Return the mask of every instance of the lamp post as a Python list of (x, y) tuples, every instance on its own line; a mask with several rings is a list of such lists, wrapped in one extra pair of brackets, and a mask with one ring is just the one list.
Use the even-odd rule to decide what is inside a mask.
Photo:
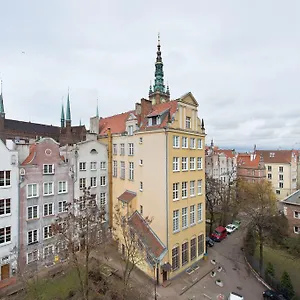
[(157, 263), (153, 264), (154, 278), (154, 299), (157, 300), (157, 282), (155, 270), (156, 268), (156, 264)]

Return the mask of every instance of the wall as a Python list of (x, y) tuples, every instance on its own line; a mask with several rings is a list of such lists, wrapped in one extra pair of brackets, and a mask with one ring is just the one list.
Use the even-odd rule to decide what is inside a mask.
[(288, 219), (289, 223), (289, 230), (291, 235), (297, 237), (300, 235), (298, 233), (297, 235), (294, 231), (294, 226), (298, 226), (300, 229), (300, 219), (295, 218), (294, 216), (294, 212), (296, 211), (300, 213), (300, 205), (294, 205), (283, 203), (284, 211), (284, 213)]

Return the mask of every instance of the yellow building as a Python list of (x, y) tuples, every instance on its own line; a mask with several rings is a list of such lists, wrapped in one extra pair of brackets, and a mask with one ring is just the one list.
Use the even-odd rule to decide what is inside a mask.
[[(143, 270), (153, 278), (153, 261), (158, 263), (157, 276), (161, 282), (172, 278), (181, 272), (191, 267), (196, 267), (197, 261), (203, 258), (205, 251), (205, 162), (205, 134), (204, 123), (198, 117), (198, 104), (192, 94), (188, 93), (171, 102), (169, 88), (165, 88), (163, 80), (163, 67), (160, 46), (158, 42), (155, 77), (155, 85), (149, 89), (149, 100), (141, 99), (140, 103), (135, 103), (135, 109), (118, 115), (100, 119), (99, 126), (99, 135), (101, 140), (106, 142), (109, 129), (112, 135), (112, 196), (113, 206), (120, 202), (123, 207), (127, 207), (132, 219), (133, 226), (140, 227), (135, 231), (144, 233), (141, 239), (149, 251)], [(145, 220), (146, 216), (152, 219), (150, 226)], [(120, 245), (121, 252), (124, 246)]]

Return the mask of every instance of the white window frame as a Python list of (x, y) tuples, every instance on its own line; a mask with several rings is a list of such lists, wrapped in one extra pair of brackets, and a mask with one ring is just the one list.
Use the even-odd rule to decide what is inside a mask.
[(79, 170), (82, 171), (86, 171), (86, 162), (79, 162)]
[[(26, 257), (26, 264), (30, 264), (31, 263), (39, 260), (39, 249), (34, 249), (30, 252), (27, 252)], [(29, 260), (29, 255), (34, 253), (37, 253), (36, 257), (37, 258), (30, 261)]]
[(182, 171), (188, 171), (189, 163), (188, 157), (182, 157), (181, 168), (182, 166)]
[(195, 195), (195, 180), (191, 180), (193, 181), (190, 181), (190, 197), (194, 197)]
[(113, 177), (117, 177), (118, 169), (118, 161), (114, 160), (113, 163)]
[(123, 156), (125, 155), (125, 143), (120, 143), (120, 155)]
[(188, 228), (189, 224), (188, 223), (188, 207), (183, 207), (182, 210), (182, 229), (184, 229)]
[(179, 232), (180, 230), (180, 214), (179, 209), (175, 210), (173, 212), (173, 233)]
[(134, 143), (128, 143), (128, 154), (129, 156), (133, 156), (134, 154)]
[[(27, 191), (27, 199), (39, 197), (39, 185), (36, 183), (30, 183), (32, 184), (27, 184), (26, 193)], [(36, 186), (36, 194), (33, 193), (33, 187)], [(31, 195), (29, 195), (29, 189), (31, 189)]]
[(203, 214), (202, 203), (198, 203), (197, 206), (197, 219), (198, 223), (201, 223), (203, 220)]
[(67, 212), (68, 210), (68, 202), (65, 200), (61, 200), (63, 201), (59, 201), (58, 204), (58, 213), (60, 213)]
[(188, 183), (189, 182), (185, 181), (183, 183), (182, 181), (181, 187), (182, 195), (182, 199), (186, 199), (188, 196)]
[[(1, 170), (0, 173), (3, 173), (3, 182), (0, 178), (0, 188), (6, 187), (10, 187), (11, 185), (11, 171), (9, 170)], [(9, 174), (9, 179), (7, 175), (7, 174)], [(9, 181), (8, 183), (7, 185), (7, 181)]]
[(182, 137), (182, 147), (183, 149), (187, 149), (188, 147), (188, 137)]
[(190, 149), (196, 149), (196, 139), (194, 138), (190, 138)]
[(132, 181), (134, 180), (134, 162), (129, 162), (129, 180)]
[(90, 176), (90, 187), (97, 187), (97, 177), (96, 176), (92, 176), (91, 178)]
[[(43, 185), (43, 196), (49, 196), (54, 195), (54, 182), (44, 182)], [(52, 186), (52, 193), (47, 193), (46, 195), (45, 190), (45, 186), (48, 185), (48, 191), (50, 190), (49, 187)]]
[[(43, 250), (43, 258), (46, 259), (47, 257), (51, 257), (50, 256), (55, 254), (54, 251), (54, 245), (48, 245), (44, 247)], [(45, 252), (46, 249), (51, 249), (51, 253), (50, 251), (47, 256), (45, 254), (46, 250)]]
[(203, 168), (202, 157), (197, 157), (197, 168), (198, 170), (202, 170)]
[(294, 218), (296, 219), (300, 219), (300, 211), (294, 211)]
[[(27, 232), (27, 245), (30, 245), (35, 244), (39, 242), (39, 229), (33, 229), (28, 231)], [(29, 241), (29, 233), (32, 232), (32, 236), (33, 240), (30, 244)], [(34, 232), (36, 232), (36, 241), (34, 238)]]
[(120, 161), (120, 177), (121, 179), (125, 179), (126, 168), (125, 165), (125, 161)]
[(102, 206), (106, 205), (107, 201), (107, 194), (105, 192), (101, 192), (100, 195), (100, 205)]
[(190, 163), (190, 170), (192, 171), (196, 170), (195, 159), (195, 157), (190, 157), (189, 161)]
[(133, 135), (133, 130), (134, 132), (133, 128), (134, 130), (133, 125), (129, 125), (128, 128), (128, 135), (131, 136)]
[(180, 137), (175, 135), (173, 135), (173, 148), (177, 148), (176, 149), (180, 148)]
[(191, 129), (192, 118), (188, 116), (186, 116), (185, 123), (185, 129)]
[(113, 144), (113, 155), (117, 155), (117, 144)]
[[(53, 216), (55, 214), (54, 207), (54, 203), (52, 202), (50, 203), (44, 203), (43, 206), (43, 217)], [(51, 206), (52, 208), (52, 213), (49, 213), (50, 209)], [(47, 214), (45, 214), (45, 206), (47, 209)]]
[(197, 193), (198, 195), (202, 195), (202, 179), (198, 179), (197, 182)]
[(202, 143), (202, 139), (200, 138), (198, 138), (197, 141), (197, 147), (198, 149), (202, 149), (203, 147)]
[(173, 172), (179, 172), (180, 170), (180, 166), (179, 168), (180, 161), (179, 157), (173, 157)]
[(106, 170), (106, 161), (101, 161), (100, 164), (100, 170)]
[(144, 182), (140, 181), (140, 189), (139, 189), (142, 193), (143, 189), (143, 183)]
[[(68, 193), (68, 182), (66, 181), (59, 181), (58, 184), (58, 194), (63, 194)], [(62, 188), (59, 187), (62, 186)]]
[[(28, 206), (27, 209), (27, 220), (35, 220), (39, 218), (39, 206), (37, 205), (31, 205), (33, 206)], [(36, 208), (36, 217), (34, 217), (34, 208)], [(29, 209), (31, 209), (31, 216), (29, 219)]]
[(95, 160), (94, 162), (90, 162), (90, 169), (93, 171), (97, 170), (97, 163)]
[[(300, 234), (300, 226), (294, 226), (293, 229), (295, 234)], [(297, 229), (296, 230), (296, 228), (297, 228)]]
[(84, 189), (86, 186), (86, 178), (84, 177), (80, 178), (79, 179), (79, 186), (80, 190)]
[(278, 168), (278, 172), (281, 173), (285, 172), (284, 171), (284, 167), (283, 166), (279, 166)]
[(54, 168), (54, 164), (43, 164), (43, 175), (53, 175), (55, 173)]
[(100, 186), (106, 186), (107, 184), (106, 176), (100, 176)]
[[(0, 245), (6, 245), (11, 243), (12, 239), (12, 226), (10, 225), (6, 226), (4, 226), (0, 228), (0, 229), (4, 229), (4, 233), (3, 238), (4, 236), (4, 242), (2, 243), (0, 243)], [(10, 230), (10, 234), (7, 234), (7, 229), (9, 228)], [(8, 237), (9, 235), (9, 239), (8, 241)]]
[[(48, 226), (44, 226), (43, 229), (43, 240), (46, 240), (52, 237), (53, 237), (53, 233), (51, 229), (51, 225), (46, 225)], [(48, 229), (47, 232), (47, 237), (45, 237), (45, 231), (46, 227)], [(51, 235), (48, 234), (52, 233), (51, 234)]]
[(190, 226), (192, 226), (196, 224), (195, 211), (195, 205), (191, 205), (190, 208)]
[(175, 183), (173, 183), (172, 196), (173, 194), (173, 201), (175, 201), (179, 200), (179, 182)]
[(3, 199), (0, 199), (0, 202), (3, 201), (3, 214), (0, 214), (0, 217), (6, 216), (10, 216), (12, 213), (12, 205), (11, 198), (7, 198)]

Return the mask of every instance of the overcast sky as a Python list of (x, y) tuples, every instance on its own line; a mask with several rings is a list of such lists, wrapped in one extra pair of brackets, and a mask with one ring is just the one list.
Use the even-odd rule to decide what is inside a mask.
[(148, 94), (149, 84), (154, 76), (154, 65), (156, 54), (157, 32), (161, 32), (161, 39), (165, 76), (170, 86), (171, 95), (173, 99), (191, 91), (199, 103), (199, 117), (205, 120), (208, 144), (213, 137), (215, 144), (225, 147), (252, 148), (255, 143), (258, 148), (300, 148), (300, 1), (265, 0), (207, 1), (154, 0), (150, 1), (132, 0), (105, 1), (95, 0), (8, 0), (0, 0), (0, 75), (3, 80), (3, 92), (7, 118), (59, 125), (62, 99), (66, 100), (68, 85), (70, 89), (72, 116), (72, 124), (79, 124), (80, 117), (85, 125), (89, 125), (89, 117), (95, 115), (98, 96), (100, 116), (107, 116), (132, 109), (135, 103)]

